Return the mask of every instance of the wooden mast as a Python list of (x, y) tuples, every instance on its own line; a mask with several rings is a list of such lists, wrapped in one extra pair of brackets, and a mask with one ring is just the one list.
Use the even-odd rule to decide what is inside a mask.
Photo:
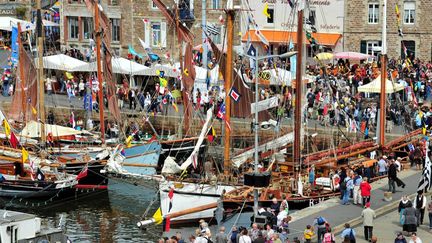
[(386, 23), (387, 25), (387, 0), (384, 0), (383, 7), (383, 19), (382, 34), (382, 38), (381, 73), (381, 82), (380, 105), (380, 118), (379, 123), (380, 127), (379, 140), (379, 144), (382, 148), (385, 144), (385, 130), (386, 110), (386, 91), (387, 69), (386, 56), (387, 46), (386, 48), (387, 43), (386, 40), (387, 40), (386, 36), (387, 28)]
[(231, 131), (229, 127), (230, 123), (231, 109), (231, 100), (229, 97), (229, 91), (232, 85), (231, 83), (233, 75), (233, 54), (232, 50), (234, 35), (234, 27), (235, 11), (232, 9), (226, 9), (227, 17), (227, 26), (226, 24), (227, 32), (227, 46), (226, 59), (225, 82), (224, 87), (226, 95), (225, 100), (225, 127), (224, 132), (225, 130), (224, 141), (224, 175), (228, 175), (230, 172), (230, 147)]
[(37, 0), (37, 35), (38, 63), (38, 73), (39, 95), (38, 99), (39, 103), (39, 118), (41, 125), (40, 136), (41, 134), (41, 145), (43, 149), (46, 145), (45, 126), (45, 110), (44, 97), (45, 87), (44, 83), (43, 62), (43, 28), (42, 24), (41, 5), (41, 0)]
[(298, 11), (297, 41), (297, 51), (296, 74), (296, 79), (295, 108), (295, 112), (294, 119), (295, 117), (294, 130), (294, 165), (301, 166), (301, 142), (302, 110), (302, 88), (303, 84), (302, 75), (303, 39), (303, 9)]
[[(27, 109), (26, 108), (26, 98), (24, 87), (25, 87), (24, 83), (25, 81), (25, 77), (24, 76), (25, 74), (24, 70), (24, 66), (20, 64), (19, 66), (20, 80), (20, 87), (17, 87), (15, 84), (15, 89), (20, 88), (21, 88), (21, 94), (23, 117), (23, 121), (26, 122)], [(22, 44), (21, 33), (22, 33), (21, 29), (21, 25), (19, 21), (17, 24), (18, 34), (17, 40), (18, 42), (18, 46), (19, 60), (22, 60), (23, 58), (23, 54), (24, 54), (21, 50)]]
[[(94, 9), (95, 22), (96, 38), (96, 42), (97, 70), (98, 84), (99, 90), (98, 94), (99, 102), (99, 108), (100, 124), (101, 138), (103, 145), (105, 142), (105, 134), (104, 113), (103, 91), (103, 80), (101, 62), (101, 37), (102, 31), (100, 30), (99, 17), (99, 7), (97, 2), (95, 2)], [(92, 93), (94, 91), (91, 91), (91, 95)], [(92, 87), (89, 88), (92, 90)]]

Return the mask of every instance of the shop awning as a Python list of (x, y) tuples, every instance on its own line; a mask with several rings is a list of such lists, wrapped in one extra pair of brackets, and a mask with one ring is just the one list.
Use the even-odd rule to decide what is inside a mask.
[[(286, 44), (289, 42), (290, 38), (294, 44), (296, 44), (297, 34), (296, 32), (293, 32), (281, 30), (259, 30), (271, 44), (280, 43)], [(343, 35), (336, 33), (312, 33), (312, 35), (320, 45), (335, 46), (339, 40)], [(250, 30), (242, 37), (242, 41), (245, 42), (248, 40), (249, 34), (251, 42), (261, 42), (260, 38), (255, 34), (255, 30)], [(308, 45), (309, 44), (305, 35), (304, 39)]]

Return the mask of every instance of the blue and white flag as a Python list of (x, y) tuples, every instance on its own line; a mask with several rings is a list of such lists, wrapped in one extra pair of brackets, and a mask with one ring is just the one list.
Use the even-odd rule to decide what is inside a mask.
[(11, 61), (13, 65), (16, 65), (18, 62), (19, 57), (18, 42), (18, 29), (15, 27), (12, 28), (11, 46)]
[[(294, 55), (290, 57), (290, 71), (292, 75), (292, 77), (295, 77), (296, 73), (296, 69), (297, 55)], [(294, 49), (294, 45), (293, 45), (292, 41), (290, 41), (288, 50), (291, 51)]]
[(429, 157), (429, 141), (428, 143), (427, 141), (426, 146), (425, 166), (423, 169), (422, 176), (420, 179), (417, 191), (426, 191), (431, 188), (432, 184), (431, 182), (432, 178), (432, 165), (431, 161)]

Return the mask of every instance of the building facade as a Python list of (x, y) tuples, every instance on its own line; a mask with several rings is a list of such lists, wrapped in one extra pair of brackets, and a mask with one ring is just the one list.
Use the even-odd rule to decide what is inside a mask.
[[(270, 49), (275, 53), (286, 52), (286, 47), (291, 40), (294, 44), (296, 40), (297, 22), (297, 11), (293, 10), (289, 0), (257, 0), (255, 1), (249, 1), (249, 7), (244, 3), (243, 8), (252, 10), (253, 18), (260, 29), (270, 43)], [(306, 20), (304, 29), (311, 33), (317, 39), (317, 44), (323, 47), (327, 50), (341, 50), (343, 46), (344, 12), (344, 0), (309, 0), (305, 8), (304, 15)], [(242, 13), (242, 32), (247, 33), (248, 17), (246, 13)], [(309, 44), (307, 50), (309, 56), (313, 56), (313, 52)], [(249, 36), (244, 35), (241, 41), (246, 42)], [(267, 3), (268, 11), (267, 17), (264, 10)], [(252, 35), (255, 30), (249, 30)], [(252, 41), (256, 40), (252, 37)]]
[[(175, 26), (169, 24), (155, 4), (150, 0), (133, 0), (128, 1), (114, 0), (102, 0), (102, 6), (104, 11), (111, 20), (112, 30), (112, 47), (116, 54), (120, 56), (126, 56), (130, 46), (138, 53), (146, 53), (141, 43), (140, 39), (149, 44), (153, 52), (162, 56), (168, 53), (174, 58), (178, 53), (179, 47), (177, 39), (174, 34)], [(64, 0), (61, 9), (62, 22), (61, 25), (61, 46), (62, 50), (73, 48), (84, 50), (89, 48), (93, 33), (93, 14), (86, 8), (84, 0)], [(179, 13), (181, 21), (188, 26), (195, 36), (194, 45), (198, 45), (202, 43), (202, 33), (201, 14), (202, 8), (201, 1), (195, 0), (180, 0), (179, 7)], [(221, 15), (224, 17), (223, 7), (227, 0), (207, 0), (206, 8), (207, 16), (207, 24), (212, 26), (219, 34), (211, 35), (212, 39), (217, 43), (221, 43), (224, 31), (222, 21), (219, 19)], [(175, 10), (175, 4), (173, 0), (161, 1), (171, 10)], [(174, 49), (176, 53), (169, 53)]]
[(32, 0), (0, 0), (0, 16), (4, 17), (2, 16), (14, 17), (22, 19), (26, 19), (30, 16), (31, 4)]
[[(432, 9), (432, 1), (428, 0), (388, 0), (387, 11), (387, 53), (390, 58), (397, 58), (405, 55), (414, 56), (426, 61), (430, 61), (432, 54), (432, 16), (430, 12)], [(377, 56), (381, 52), (382, 40), (383, 10), (383, 0), (351, 0), (346, 1), (345, 12), (345, 42), (344, 49), (347, 51), (353, 51), (365, 53)], [(399, 24), (400, 28), (398, 26), (398, 20), (396, 12), (396, 4), (398, 7), (400, 15)], [(402, 30), (403, 36), (399, 35), (399, 29)]]

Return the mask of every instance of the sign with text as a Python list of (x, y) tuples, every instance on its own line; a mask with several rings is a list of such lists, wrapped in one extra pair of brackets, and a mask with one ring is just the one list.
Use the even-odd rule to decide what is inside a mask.
[(278, 106), (278, 99), (277, 97), (274, 97), (260, 101), (256, 103), (251, 103), (251, 112), (253, 115), (256, 111), (257, 110), (258, 112), (263, 111), (268, 109), (273, 108)]

